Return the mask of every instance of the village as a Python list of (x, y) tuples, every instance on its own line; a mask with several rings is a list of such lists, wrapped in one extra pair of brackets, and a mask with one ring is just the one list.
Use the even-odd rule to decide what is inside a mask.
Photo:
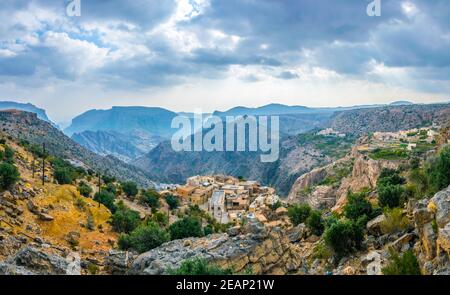
[(269, 226), (277, 226), (287, 221), (286, 217), (287, 209), (281, 203), (280, 197), (276, 193), (274, 188), (262, 186), (257, 182), (229, 176), (219, 175), (212, 176), (194, 176), (187, 179), (186, 184), (182, 185), (171, 185), (160, 191), (160, 195), (173, 195), (179, 198), (182, 206), (197, 205), (203, 210), (207, 212), (218, 222), (222, 224), (239, 224), (245, 219), (255, 219)]

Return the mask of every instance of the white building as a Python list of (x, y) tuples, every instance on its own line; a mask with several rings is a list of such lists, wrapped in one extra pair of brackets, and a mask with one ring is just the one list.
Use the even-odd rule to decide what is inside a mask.
[(219, 222), (223, 224), (228, 223), (229, 220), (225, 205), (225, 191), (221, 190), (217, 190), (213, 192), (212, 196), (208, 201), (208, 210), (213, 217)]

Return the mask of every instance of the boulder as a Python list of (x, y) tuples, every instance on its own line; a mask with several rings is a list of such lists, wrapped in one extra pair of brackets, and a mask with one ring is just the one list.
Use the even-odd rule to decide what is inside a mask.
[(437, 242), (438, 252), (444, 251), (447, 255), (450, 260), (450, 222), (446, 224), (444, 228), (440, 228), (439, 231)]
[(106, 259), (105, 264), (106, 265), (106, 269), (110, 274), (115, 275), (121, 275), (126, 274), (126, 273), (131, 265), (131, 263), (135, 257), (134, 256), (133, 254), (127, 251), (122, 251), (110, 250), (109, 255)]
[(39, 213), (39, 215), (38, 215), (40, 220), (45, 221), (53, 221), (54, 219), (54, 217), (49, 214), (43, 213)]
[(430, 201), (428, 207), (429, 210), (435, 213), (436, 222), (439, 228), (443, 228), (450, 220), (450, 185), (448, 188), (437, 193), (434, 196)]
[(301, 223), (303, 224), (300, 224), (288, 231), (288, 237), (291, 243), (299, 242), (300, 241), (304, 239), (308, 236), (308, 230), (305, 224)]
[(71, 253), (64, 258), (64, 257), (54, 254), (45, 252), (36, 248), (28, 246), (19, 251), (17, 254), (9, 258), (3, 262), (3, 268), (5, 271), (10, 273), (18, 271), (19, 273), (26, 274), (49, 275), (81, 275), (80, 256), (76, 253)]
[(369, 235), (372, 235), (377, 236), (382, 235), (382, 225), (386, 220), (386, 218), (384, 214), (383, 214), (373, 219), (368, 222), (366, 227)]
[(236, 273), (242, 273), (251, 268), (253, 274), (287, 274), (295, 271), (299, 269), (302, 263), (302, 259), (298, 253), (299, 249), (290, 243), (288, 236), (277, 227), (267, 229), (260, 224), (254, 224), (246, 225), (246, 231), (239, 235), (231, 237), (227, 234), (212, 234), (207, 237), (197, 238), (189, 238), (171, 241), (138, 256), (132, 263), (127, 274), (138, 275), (146, 275), (165, 274), (170, 269), (177, 269), (185, 259), (200, 258), (205, 260), (222, 268), (231, 268)]

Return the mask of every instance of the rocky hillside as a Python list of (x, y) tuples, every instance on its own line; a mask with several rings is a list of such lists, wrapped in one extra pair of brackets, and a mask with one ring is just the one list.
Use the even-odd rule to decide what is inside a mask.
[(79, 133), (87, 130), (92, 131), (96, 131), (100, 130), (105, 131), (113, 131), (126, 134), (132, 131), (141, 130), (155, 136), (168, 137), (173, 133), (171, 126), (172, 118), (176, 116), (176, 113), (161, 108), (139, 107), (114, 107), (108, 110), (91, 110), (80, 115), (73, 119), (71, 124), (68, 128), (64, 130), (66, 134), (71, 135), (75, 133)]
[(331, 127), (341, 132), (359, 135), (371, 132), (383, 132), (405, 130), (430, 125), (433, 123), (440, 125), (448, 120), (450, 116), (450, 104), (436, 104), (434, 105), (406, 105), (354, 110), (336, 113), (331, 119)]
[(386, 234), (380, 228), (385, 220), (384, 214), (368, 222), (362, 249), (350, 256), (338, 259), (323, 245), (324, 241), (315, 235), (303, 224), (290, 228), (266, 227), (256, 221), (250, 221), (246, 226), (231, 228), (226, 234), (218, 234), (200, 238), (189, 238), (173, 241), (137, 256), (129, 252), (111, 251), (106, 263), (108, 271), (113, 274), (151, 275), (166, 274), (171, 270), (178, 268), (185, 261), (193, 258), (202, 259), (221, 268), (232, 269), (235, 274), (270, 274), (323, 275), (327, 274), (346, 275), (382, 275), (382, 268), (389, 264), (392, 251), (403, 253), (413, 251), (418, 258), (419, 266), (423, 274), (450, 275), (450, 187), (438, 193), (431, 199), (418, 202), (410, 201), (405, 212), (408, 217), (408, 225), (405, 229)]
[(20, 103), (8, 101), (0, 101), (0, 110), (9, 110), (13, 109), (20, 110), (37, 114), (38, 118), (45, 121), (52, 123), (48, 117), (45, 110), (37, 107), (34, 105), (30, 103)]
[(326, 138), (309, 133), (303, 135), (287, 137), (281, 140), (280, 159), (272, 163), (261, 163), (259, 152), (174, 152), (169, 141), (160, 144), (150, 152), (132, 163), (138, 167), (148, 172), (152, 179), (172, 183), (183, 183), (185, 179), (193, 175), (202, 175), (225, 174), (237, 177), (239, 176), (260, 181), (266, 185), (274, 186), (283, 195), (287, 195), (292, 184), (296, 178), (316, 167), (332, 162), (347, 152), (351, 148), (352, 138)]
[(44, 142), (48, 151), (57, 156), (66, 159), (74, 161), (82, 165), (103, 173), (108, 173), (117, 178), (123, 180), (132, 180), (145, 187), (153, 185), (153, 182), (139, 168), (129, 165), (114, 157), (102, 157), (88, 150), (76, 143), (50, 124), (37, 118), (36, 114), (20, 111), (0, 111), (0, 128), (5, 133), (18, 141), (25, 140), (35, 144), (42, 145)]
[(0, 274), (78, 274), (95, 273), (99, 271), (107, 254), (117, 239), (117, 234), (113, 232), (108, 222), (111, 216), (110, 211), (104, 206), (89, 198), (82, 197), (74, 185), (59, 185), (54, 183), (52, 169), (48, 164), (46, 170), (47, 182), (42, 186), (39, 171), (33, 175), (31, 162), (34, 157), (14, 141), (7, 140), (0, 147), (7, 146), (15, 151), (14, 164), (18, 169), (20, 177), (17, 183), (0, 193)]
[[(123, 261), (125, 257), (124, 253), (116, 252), (111, 255), (108, 264), (110, 268), (119, 271), (122, 264), (122, 273), (130, 274), (144, 274), (148, 275), (165, 274), (168, 270), (178, 268), (183, 261), (192, 257), (200, 258), (224, 268), (231, 268), (237, 273), (268, 274), (286, 274), (295, 272), (300, 266), (302, 262), (299, 250), (291, 243), (287, 234), (279, 228), (268, 229), (256, 222), (251, 222), (244, 228), (232, 228), (228, 233), (212, 235), (204, 238), (190, 238), (172, 241), (150, 251), (142, 254), (127, 263)], [(128, 264), (128, 269), (123, 267)]]
[(148, 152), (164, 139), (160, 137), (151, 135), (145, 132), (134, 131), (128, 134), (125, 134), (113, 131), (84, 131), (82, 132), (73, 134), (71, 138), (78, 143), (87, 149), (96, 153), (102, 156), (106, 156), (111, 155), (125, 162), (128, 162), (141, 156)]
[(360, 191), (364, 189), (375, 189), (378, 178), (383, 168), (395, 169), (407, 162), (404, 160), (375, 160), (368, 157), (366, 153), (360, 149), (366, 145), (369, 139), (366, 137), (359, 140), (350, 153), (345, 157), (326, 166), (315, 169), (310, 172), (304, 174), (295, 181), (289, 193), (288, 198), (288, 203), (307, 203), (312, 207), (318, 209), (341, 208), (344, 204), (346, 200), (348, 191)]

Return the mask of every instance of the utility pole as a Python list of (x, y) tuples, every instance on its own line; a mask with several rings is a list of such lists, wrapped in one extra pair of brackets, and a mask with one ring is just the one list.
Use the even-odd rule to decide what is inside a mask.
[(45, 143), (43, 143), (43, 148), (42, 165), (42, 185), (45, 185), (45, 160), (46, 156)]
[(98, 172), (98, 190), (100, 194), (101, 191), (101, 172)]
[(35, 154), (33, 154), (32, 165), (32, 176), (34, 180), (35, 174)]

